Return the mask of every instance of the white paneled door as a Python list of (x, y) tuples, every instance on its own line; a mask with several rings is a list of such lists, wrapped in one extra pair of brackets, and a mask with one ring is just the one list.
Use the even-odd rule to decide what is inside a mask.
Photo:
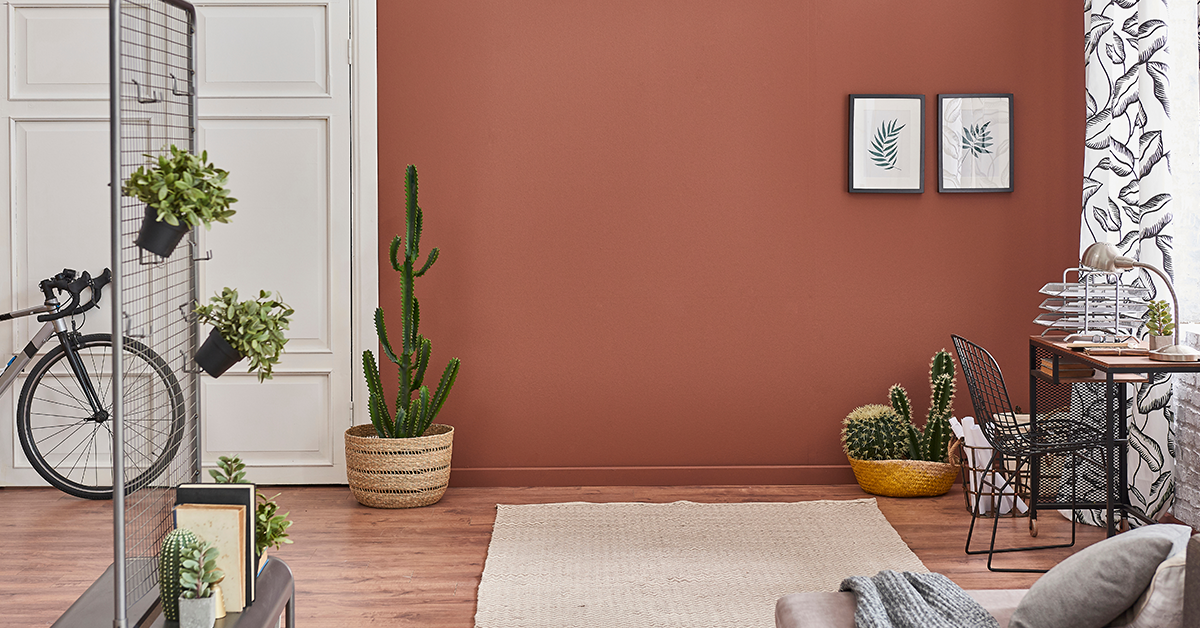
[[(237, 213), (232, 222), (202, 233), (203, 250), (211, 250), (213, 259), (200, 263), (201, 296), (210, 296), (228, 285), (248, 297), (263, 289), (277, 292), (296, 310), (286, 351), (271, 380), (261, 384), (241, 364), (216, 380), (205, 376), (202, 388), (203, 458), (210, 467), (219, 455), (238, 454), (251, 466), (250, 479), (262, 483), (343, 483), (345, 479), (341, 434), (351, 423), (351, 257), (350, 0), (294, 2), (213, 0), (198, 3), (197, 86), (199, 97), (198, 145), (218, 167), (228, 170)], [(7, 192), (0, 234), (10, 253), (0, 258), (0, 312), (39, 303), (36, 282), (66, 267), (99, 271), (108, 261), (107, 4), (39, 0), (6, 4), (4, 33), (9, 63), (2, 138), (8, 148), (0, 158), (9, 175), (0, 179)], [(12, 426), (17, 389), (0, 398), (0, 485), (41, 485), (26, 461)], [(29, 339), (29, 324), (0, 326), (0, 350), (10, 353)], [(109, 331), (106, 308), (89, 316), (85, 331)]]

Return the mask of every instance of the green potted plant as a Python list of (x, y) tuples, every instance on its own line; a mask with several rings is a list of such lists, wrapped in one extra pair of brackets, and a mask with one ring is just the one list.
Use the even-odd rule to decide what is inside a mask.
[(239, 300), (238, 291), (225, 286), (220, 294), (211, 298), (209, 304), (197, 307), (195, 311), (200, 321), (214, 326), (209, 336), (197, 352), (195, 360), (211, 376), (218, 377), (243, 358), (250, 358), (250, 367), (247, 372), (257, 372), (259, 381), (272, 378), (272, 371), (287, 340), (283, 332), (289, 328), (290, 318), (295, 311), (268, 291), (261, 291), (256, 299)]
[(1149, 335), (1149, 349), (1153, 351), (1172, 345), (1174, 341), (1173, 335), (1175, 327), (1170, 306), (1165, 300), (1155, 300), (1148, 303), (1148, 314), (1146, 324)]
[(179, 628), (213, 628), (217, 615), (216, 602), (213, 585), (223, 579), (224, 573), (215, 566), (219, 551), (204, 540), (194, 539), (183, 548), (181, 565), (178, 577), (181, 590), (179, 601)]
[(141, 248), (164, 257), (169, 257), (183, 236), (196, 226), (202, 224), (208, 229), (213, 222), (227, 223), (236, 212), (228, 207), (238, 199), (230, 197), (225, 185), (228, 173), (209, 164), (206, 150), (197, 156), (172, 144), (167, 155), (144, 155), (155, 162), (151, 167), (141, 166), (124, 182), (122, 193), (146, 203), (145, 215), (136, 242)]
[(196, 541), (197, 537), (192, 531), (182, 528), (176, 528), (167, 534), (161, 546), (159, 557), (159, 572), (160, 598), (165, 619), (172, 621), (179, 621), (179, 600), (182, 592), (180, 578), (185, 548)]
[(958, 466), (948, 462), (948, 449), (951, 442), (950, 418), (955, 390), (953, 358), (943, 349), (935, 354), (930, 365), (931, 393), (930, 409), (923, 428), (917, 428), (912, 420), (911, 404), (905, 389), (898, 384), (889, 389), (890, 406), (869, 405), (856, 408), (843, 421), (842, 444), (858, 483), (868, 493), (894, 497), (933, 496), (944, 494), (950, 489), (958, 475)]
[[(268, 547), (278, 549), (284, 544), (289, 544), (293, 542), (288, 536), (287, 529), (294, 523), (288, 519), (290, 513), (278, 514), (278, 506), (274, 499), (278, 497), (279, 493), (268, 499), (262, 492), (255, 490), (258, 501), (255, 514), (256, 529), (255, 534), (255, 551), (260, 570)], [(232, 456), (219, 456), (217, 468), (208, 471), (216, 483), (246, 483), (245, 465), (238, 455)]]
[[(431, 351), (431, 341), (418, 333), (420, 307), (413, 290), (414, 280), (427, 272), (438, 258), (439, 248), (432, 249), (423, 265), (417, 270), (423, 215), (417, 201), (417, 173), (414, 166), (408, 165), (405, 178), (406, 204), (406, 237), (394, 236), (388, 254), (393, 268), (400, 273), (401, 314), (402, 324), (400, 345), (394, 348), (388, 337), (383, 309), (377, 307), (374, 321), (382, 353), (398, 368), (398, 392), (394, 412), (389, 406), (382, 386), (379, 367), (372, 350), (363, 351), (363, 368), (369, 394), (368, 402), (371, 424), (353, 426), (345, 432), (348, 483), (356, 499), (362, 504), (373, 507), (398, 508), (422, 506), (438, 502), (448, 486), (453, 434), (453, 427), (433, 422), (446, 400), (458, 374), (460, 363), (459, 358), (450, 358), (433, 393), (424, 382)], [(399, 257), (403, 245), (403, 258)]]

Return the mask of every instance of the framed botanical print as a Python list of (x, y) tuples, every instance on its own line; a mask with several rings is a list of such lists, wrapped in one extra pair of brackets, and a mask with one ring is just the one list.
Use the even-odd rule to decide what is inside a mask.
[(1013, 192), (1013, 94), (939, 94), (938, 99), (939, 132), (938, 181), (938, 192)]
[(849, 98), (849, 193), (922, 193), (924, 189), (924, 95), (851, 94)]

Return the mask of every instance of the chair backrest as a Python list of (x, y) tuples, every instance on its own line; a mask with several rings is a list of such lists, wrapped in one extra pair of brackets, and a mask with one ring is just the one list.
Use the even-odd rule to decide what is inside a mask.
[(962, 371), (966, 380), (975, 412), (975, 420), (991, 445), (1002, 453), (1015, 454), (1027, 440), (1023, 432), (1027, 428), (1019, 423), (1013, 409), (999, 366), (991, 354), (978, 345), (959, 336), (951, 335)]

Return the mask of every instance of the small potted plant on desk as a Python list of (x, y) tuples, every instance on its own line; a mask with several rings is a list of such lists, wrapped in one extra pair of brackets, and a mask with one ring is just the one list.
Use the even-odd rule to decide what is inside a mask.
[(273, 369), (287, 340), (283, 332), (289, 328), (290, 317), (295, 311), (278, 299), (274, 299), (270, 291), (260, 291), (259, 298), (240, 301), (236, 290), (225, 286), (220, 294), (211, 298), (209, 304), (197, 307), (195, 311), (199, 320), (214, 326), (208, 338), (196, 353), (196, 362), (213, 377), (218, 377), (243, 358), (249, 357), (251, 362), (247, 372), (257, 371), (259, 382), (271, 378)]
[(194, 539), (183, 548), (181, 566), (179, 577), (181, 592), (179, 602), (179, 628), (213, 628), (217, 616), (216, 601), (212, 585), (224, 578), (224, 573), (215, 567), (219, 551), (205, 541)]
[[(257, 562), (257, 570), (260, 571), (266, 559), (266, 548), (280, 549), (283, 544), (290, 544), (294, 542), (288, 537), (287, 529), (294, 523), (287, 518), (290, 513), (278, 514), (278, 505), (274, 500), (280, 493), (268, 498), (262, 493), (256, 490), (258, 501), (255, 514), (255, 550)], [(219, 456), (217, 468), (208, 471), (216, 483), (247, 483), (245, 479), (245, 465), (239, 456)]]
[[(122, 193), (146, 203), (145, 215), (135, 243), (145, 250), (163, 257), (169, 257), (183, 237), (194, 227), (203, 224), (208, 230), (213, 222), (227, 223), (236, 212), (228, 207), (238, 199), (230, 197), (225, 185), (228, 173), (207, 162), (207, 151), (198, 156), (172, 145), (169, 155), (160, 155), (152, 167), (141, 166), (124, 183)], [(146, 158), (155, 159), (152, 155), (146, 154)]]
[(893, 497), (937, 496), (948, 492), (958, 477), (959, 466), (948, 462), (948, 450), (951, 440), (949, 421), (955, 389), (953, 358), (943, 349), (935, 355), (930, 365), (931, 388), (931, 406), (924, 428), (917, 428), (912, 421), (911, 406), (906, 392), (898, 383), (889, 390), (890, 406), (870, 405), (860, 407), (851, 412), (843, 422), (842, 441), (844, 449), (860, 487), (868, 493)]
[(1149, 349), (1153, 351), (1173, 345), (1174, 341), (1173, 337), (1175, 326), (1169, 304), (1164, 300), (1153, 300), (1148, 305), (1148, 315), (1146, 326), (1149, 333)]

